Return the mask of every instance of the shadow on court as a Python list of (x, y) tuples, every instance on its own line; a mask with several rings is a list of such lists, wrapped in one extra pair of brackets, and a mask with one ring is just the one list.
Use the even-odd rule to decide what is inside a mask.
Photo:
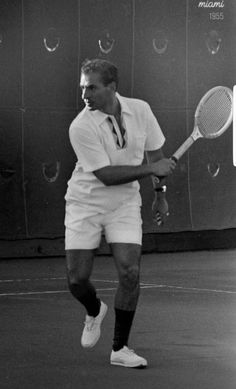
[(143, 255), (141, 278), (141, 294), (129, 346), (148, 359), (149, 368), (141, 370), (110, 366), (109, 362), (113, 333), (114, 316), (113, 311), (113, 302), (117, 281), (116, 274), (112, 258), (108, 256), (96, 258), (93, 279), (99, 295), (109, 306), (108, 314), (103, 323), (101, 340), (92, 350), (84, 350), (80, 345), (80, 338), (84, 320), (85, 310), (68, 294), (65, 276), (65, 264), (63, 258), (16, 260), (0, 260), (1, 278), (0, 284), (1, 324), (1, 357), (0, 361), (1, 381), (0, 389), (124, 389), (132, 387), (139, 389), (236, 389), (236, 250), (229, 251), (212, 251), (154, 254)]

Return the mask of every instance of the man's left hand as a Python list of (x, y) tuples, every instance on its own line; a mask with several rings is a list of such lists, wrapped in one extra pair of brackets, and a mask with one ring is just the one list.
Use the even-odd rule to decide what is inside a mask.
[(169, 210), (168, 203), (166, 199), (164, 194), (158, 194), (158, 196), (155, 192), (155, 197), (152, 206), (153, 219), (155, 223), (159, 226), (162, 226), (165, 222), (167, 218), (169, 215)]

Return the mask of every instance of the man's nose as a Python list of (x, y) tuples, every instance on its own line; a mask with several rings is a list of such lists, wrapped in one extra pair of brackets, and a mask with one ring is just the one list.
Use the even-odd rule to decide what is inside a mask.
[(82, 91), (82, 99), (87, 99), (89, 96), (89, 90), (86, 88), (85, 87)]

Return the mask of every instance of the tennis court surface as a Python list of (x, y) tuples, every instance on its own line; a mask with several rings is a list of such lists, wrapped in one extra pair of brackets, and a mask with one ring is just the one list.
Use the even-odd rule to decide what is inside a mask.
[(84, 350), (80, 345), (80, 339), (85, 313), (84, 309), (72, 298), (67, 289), (64, 258), (0, 260), (1, 278), (0, 282), (1, 326), (1, 357), (0, 362), (1, 380), (1, 389), (122, 389), (130, 388), (143, 389), (236, 389), (236, 250), (219, 250), (194, 252), (150, 254), (143, 255), (141, 275), (141, 294), (132, 332), (129, 346), (148, 360), (149, 368), (141, 370), (110, 366), (109, 362), (113, 333), (114, 316), (113, 311), (113, 302), (117, 281), (116, 273), (112, 257), (108, 256), (100, 256), (96, 259), (93, 277), (99, 295), (110, 307), (102, 327), (102, 335), (97, 345), (91, 350)]

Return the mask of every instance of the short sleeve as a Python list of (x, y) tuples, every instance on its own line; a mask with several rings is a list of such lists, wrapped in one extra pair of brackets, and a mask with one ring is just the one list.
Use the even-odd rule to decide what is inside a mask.
[(146, 134), (147, 134), (145, 146), (145, 150), (148, 151), (156, 150), (161, 148), (165, 142), (165, 138), (163, 133), (158, 122), (151, 109), (149, 105), (147, 103), (146, 108), (146, 124), (147, 122), (146, 129)]
[(69, 133), (71, 144), (76, 154), (79, 163), (85, 172), (92, 172), (103, 167), (110, 165), (109, 157), (106, 152), (98, 136), (95, 132), (90, 129), (84, 129), (77, 126), (71, 126)]

